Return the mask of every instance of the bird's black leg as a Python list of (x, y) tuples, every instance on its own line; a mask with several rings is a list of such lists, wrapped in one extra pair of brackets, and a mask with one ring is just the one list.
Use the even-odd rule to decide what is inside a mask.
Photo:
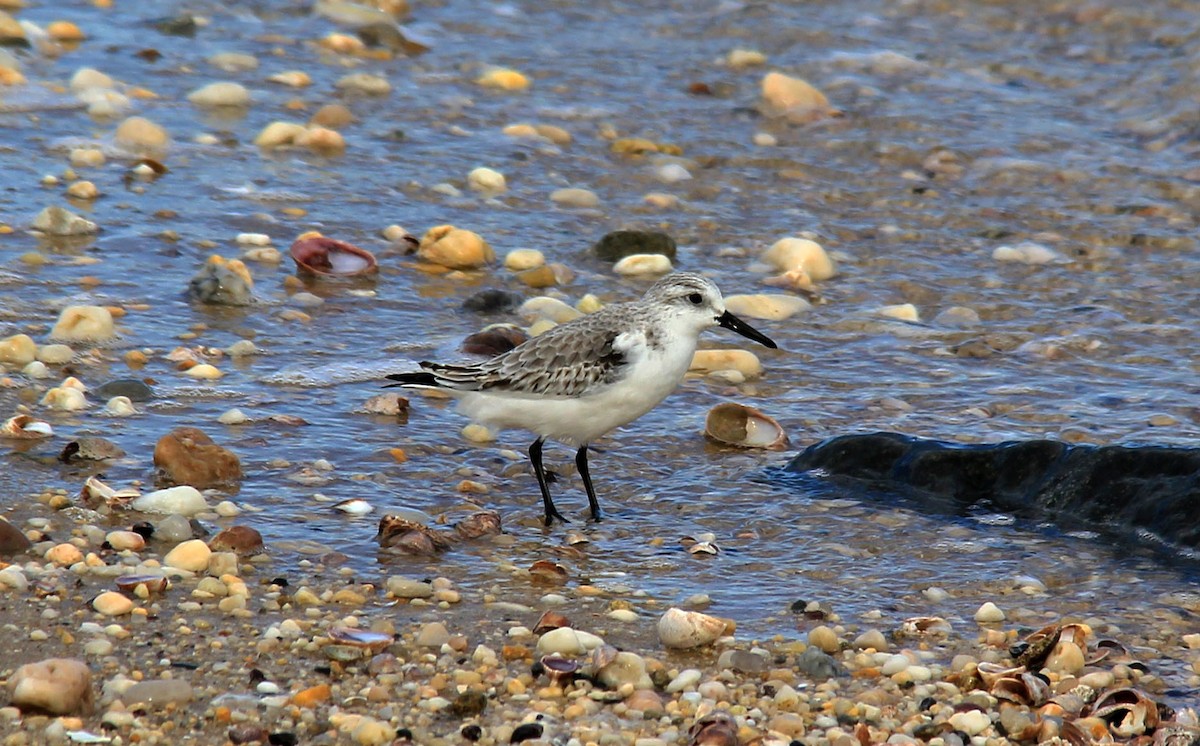
[(541, 492), (544, 504), (544, 522), (546, 526), (550, 526), (555, 518), (565, 523), (570, 522), (558, 512), (553, 503), (550, 493), (542, 460), (542, 452), (543, 438), (538, 437), (529, 448), (529, 454)]
[(598, 502), (590, 476), (587, 458), (588, 445), (584, 444), (578, 450), (576, 456), (577, 468), (584, 485), (588, 497), (592, 520), (599, 522), (601, 519), (601, 513)]

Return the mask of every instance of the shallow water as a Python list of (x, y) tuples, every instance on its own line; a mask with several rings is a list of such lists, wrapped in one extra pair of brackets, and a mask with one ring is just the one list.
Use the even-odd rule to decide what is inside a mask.
[[(237, 519), (259, 527), (280, 566), (335, 549), (363, 579), (429, 571), (528, 601), (543, 592), (509, 570), (554, 557), (578, 580), (675, 602), (700, 591), (751, 634), (796, 634), (795, 600), (823, 601), (849, 621), (881, 609), (885, 626), (917, 613), (940, 613), (965, 626), (982, 600), (1031, 610), (1025, 621), (1062, 615), (1115, 621), (1130, 635), (1195, 629), (1194, 572), (1155, 553), (1114, 551), (1106, 540), (980, 515), (940, 517), (815, 481), (790, 482), (769, 471), (790, 455), (729, 452), (704, 442), (704, 411), (726, 397), (755, 404), (783, 422), (796, 449), (833, 434), (880, 429), (969, 442), (1045, 437), (1100, 443), (1195, 444), (1200, 416), (1195, 310), (1200, 304), (1200, 261), (1195, 250), (1196, 152), (1190, 106), (1197, 92), (1197, 17), (1180, 2), (1057, 4), (1006, 2), (666, 3), (420, 3), (412, 23), (434, 46), (421, 57), (349, 62), (311, 44), (337, 27), (294, 2), (188, 4), (211, 21), (191, 39), (161, 35), (144, 22), (181, 11), (173, 2), (73, 8), (70, 16), (93, 38), (59, 58), (25, 57), (29, 85), (0, 92), (1, 220), (21, 230), (43, 206), (66, 201), (40, 177), (65, 171), (67, 149), (82, 138), (107, 143), (115, 122), (92, 120), (56, 87), (85, 65), (159, 94), (137, 106), (174, 135), (164, 178), (126, 185), (122, 159), (82, 172), (106, 194), (71, 207), (103, 226), (95, 241), (43, 242), (22, 230), (0, 237), (0, 331), (44, 338), (61, 307), (76, 302), (145, 306), (120, 320), (121, 339), (73, 369), (90, 386), (130, 374), (120, 354), (147, 347), (158, 398), (132, 419), (45, 413), (61, 437), (103, 434), (130, 454), (105, 473), (116, 486), (151, 477), (153, 442), (176, 425), (197, 425), (240, 455), (247, 475), (234, 499), (256, 510)], [(809, 230), (841, 263), (812, 311), (784, 322), (756, 322), (782, 349), (757, 349), (767, 375), (737, 389), (696, 379), (645, 418), (604, 440), (591, 462), (607, 520), (584, 525), (585, 502), (567, 449), (547, 450), (561, 472), (556, 502), (592, 543), (563, 550), (563, 529), (541, 530), (536, 483), (519, 458), (530, 437), (508, 432), (496, 445), (473, 446), (458, 434), (463, 422), (446, 404), (415, 396), (406, 422), (357, 412), (385, 374), (424, 359), (452, 359), (463, 336), (509, 315), (481, 317), (460, 310), (461, 301), (484, 286), (528, 292), (499, 267), (464, 279), (430, 276), (377, 236), (391, 222), (418, 233), (446, 221), (481, 233), (500, 253), (531, 246), (579, 273), (561, 293), (571, 303), (589, 291), (610, 302), (638, 296), (646, 282), (619, 279), (585, 250), (610, 229), (660, 227), (680, 241), (679, 267), (717, 273), (726, 293), (763, 291), (751, 259), (779, 237)], [(279, 249), (310, 228), (377, 252), (383, 269), (374, 283), (309, 282), (308, 290), (326, 300), (305, 323), (281, 319), (291, 265), (253, 265), (258, 303), (239, 309), (200, 306), (183, 295), (189, 278), (211, 252), (235, 257), (238, 232), (267, 232)], [(455, 516), (468, 498), (501, 512), (513, 543), (460, 548), (431, 564), (379, 555), (373, 539), (378, 514), (402, 507)], [(845, 114), (810, 126), (765, 119), (757, 108), (762, 69), (730, 70), (721, 59), (737, 47), (763, 50), (772, 68), (807, 78)], [(344, 101), (357, 116), (342, 157), (258, 152), (251, 140), (271, 120), (299, 120), (329, 101)], [(77, 491), (84, 473), (16, 452), (0, 456), (11, 485), (5, 510), (17, 521), (38, 511), (21, 497), (49, 486)], [(211, 386), (184, 379), (164, 355), (179, 344), (225, 347), (252, 336), (262, 355), (220, 365), (227, 375)], [(250, 108), (216, 115), (192, 107), (185, 94), (211, 80), (239, 80), (254, 91)], [(632, 158), (611, 153), (605, 131), (680, 145), (683, 159)], [(535, 81), (528, 93), (496, 94), (471, 83), (487, 64), (514, 66)], [(1040, 267), (994, 261), (993, 249), (1029, 239), (1057, 250), (1063, 260)], [(509, 139), (500, 128), (523, 120), (560, 125), (575, 138), (564, 147)], [(332, 83), (353, 70), (387, 76), (394, 90), (378, 99), (337, 94)], [(506, 174), (509, 192), (487, 200), (465, 189), (465, 173), (482, 164)], [(602, 199), (597, 211), (555, 208), (548, 193), (566, 185), (590, 188)], [(222, 50), (254, 53), (262, 64), (254, 72), (222, 73), (204, 61)], [(313, 497), (369, 499), (377, 513), (349, 519)], [(0, 411), (40, 398), (18, 374), (0, 394)], [(305, 486), (288, 478), (318, 458), (335, 465), (327, 483)], [(264, 82), (270, 73), (303, 68), (315, 82), (301, 92)], [(925, 323), (905, 324), (875, 315), (881, 305), (914, 302)], [(693, 558), (678, 540), (712, 531), (722, 554)], [(983, 322), (964, 330), (935, 321), (950, 306), (971, 307)], [(1186, 654), (1176, 645), (1161, 671), (1171, 684), (1184, 687)], [(654, 166), (677, 159), (692, 172), (691, 181), (662, 184)], [(661, 211), (642, 202), (648, 191), (678, 194), (681, 208)], [(226, 428), (215, 418), (235, 406), (261, 422)], [(1048, 594), (1020, 595), (1020, 576), (1040, 578)], [(49, 5), (19, 15), (44, 24), (61, 12)], [(464, 477), (489, 485), (486, 496), (459, 494)], [(308, 426), (262, 423), (271, 414), (300, 415)], [(982, 339), (984, 356), (954, 354), (956, 345)], [(745, 341), (717, 331), (704, 344), (730, 347)], [(936, 605), (920, 594), (932, 585), (952, 592)], [(777, 147), (752, 145), (755, 132), (774, 134)], [(28, 251), (51, 258), (35, 269), (20, 260)], [(155, 64), (134, 55), (148, 46), (164, 54)], [(411, 458), (397, 465), (387, 451), (399, 445)], [(690, 84), (703, 82), (718, 95), (689, 94)], [(190, 142), (204, 132), (218, 136), (217, 146)]]

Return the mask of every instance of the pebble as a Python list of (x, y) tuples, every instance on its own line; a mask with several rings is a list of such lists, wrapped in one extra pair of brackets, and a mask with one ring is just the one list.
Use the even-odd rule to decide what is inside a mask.
[(732, 295), (725, 298), (727, 310), (738, 316), (749, 318), (776, 321), (786, 319), (810, 308), (810, 304), (804, 299), (797, 296), (780, 294), (753, 294), (751, 295)]
[(689, 170), (681, 164), (677, 163), (669, 163), (658, 166), (655, 170), (655, 175), (658, 180), (667, 183), (675, 183), (683, 181), (691, 180), (693, 177)]
[(469, 172), (467, 178), (468, 186), (474, 190), (489, 193), (498, 193), (506, 191), (507, 185), (505, 176), (500, 172), (490, 168), (478, 167)]
[(746, 379), (752, 379), (761, 376), (763, 369), (760, 359), (752, 352), (747, 350), (733, 349), (696, 350), (689, 366), (689, 371), (708, 374), (720, 371), (737, 371)]
[(123, 594), (112, 591), (107, 591), (97, 596), (92, 603), (92, 607), (99, 613), (106, 616), (119, 616), (131, 613), (135, 606), (134, 602)]
[(982, 604), (977, 610), (974, 615), (975, 621), (981, 624), (994, 624), (1004, 621), (1006, 618), (1005, 613), (994, 603), (989, 601)]
[(105, 164), (107, 160), (102, 150), (95, 148), (73, 148), (68, 155), (68, 161), (73, 168), (97, 168)]
[(714, 642), (725, 634), (726, 625), (724, 621), (700, 612), (683, 610), (672, 606), (661, 616), (657, 624), (657, 629), (660, 641), (668, 648), (685, 649), (703, 646)]
[(699, 684), (704, 674), (698, 669), (686, 669), (682, 671), (668, 683), (664, 690), (668, 693), (677, 693), (693, 687)]
[(92, 88), (110, 89), (115, 87), (115, 80), (110, 76), (93, 68), (84, 67), (78, 69), (72, 76), (68, 84), (70, 90), (77, 93)]
[(123, 551), (127, 550), (137, 552), (145, 548), (146, 543), (144, 537), (135, 531), (121, 530), (116, 531), (112, 531), (105, 535), (105, 542), (115, 550), (119, 551)]
[(668, 273), (673, 269), (671, 259), (661, 254), (635, 254), (624, 257), (613, 265), (614, 272), (623, 276), (655, 276)]
[(214, 380), (223, 377), (224, 373), (215, 366), (207, 363), (202, 363), (193, 366), (184, 371), (184, 375), (192, 378), (204, 380)]
[(826, 653), (831, 655), (839, 652), (841, 647), (840, 641), (837, 635), (830, 627), (824, 625), (820, 625), (810, 630), (807, 636), (809, 644)]
[(761, 90), (764, 101), (772, 113), (785, 113), (802, 115), (805, 119), (825, 117), (832, 111), (826, 96), (811, 84), (804, 80), (774, 71), (765, 75), (761, 83)]
[(196, 488), (189, 485), (181, 485), (174, 487), (149, 492), (133, 500), (130, 507), (135, 510), (148, 513), (173, 514), (188, 516), (207, 510), (208, 506), (202, 494)]
[(781, 272), (796, 270), (804, 270), (814, 281), (822, 281), (832, 278), (836, 273), (836, 267), (832, 259), (820, 244), (809, 239), (796, 237), (785, 237), (777, 241), (762, 254), (760, 260), (774, 269)]
[[(33, 545), (21, 530), (5, 519), (0, 518), (0, 557), (11, 557), (26, 551)], [(19, 574), (19, 568), (14, 567), (6, 569), (12, 569)], [(1, 580), (0, 584), (5, 584)]]
[(197, 539), (192, 539), (180, 543), (163, 557), (163, 562), (165, 566), (196, 573), (200, 573), (207, 569), (213, 553), (204, 541)]
[(493, 67), (485, 70), (483, 74), (476, 79), (476, 83), (485, 87), (507, 91), (519, 91), (527, 89), (530, 85), (529, 79), (523, 74), (515, 70), (499, 67)]
[(51, 236), (75, 236), (93, 234), (99, 232), (99, 227), (95, 222), (88, 220), (57, 205), (44, 208), (34, 219), (31, 224), (32, 229)]
[(16, 334), (0, 340), (0, 363), (7, 363), (18, 367), (26, 365), (34, 361), (37, 356), (38, 348), (33, 339), (25, 334)]
[(240, 83), (225, 81), (211, 83), (193, 91), (187, 95), (187, 99), (195, 105), (206, 108), (233, 107), (241, 107), (249, 105), (251, 99), (249, 90)]
[(580, 208), (594, 208), (600, 204), (600, 199), (593, 191), (582, 188), (563, 188), (553, 191), (550, 195), (551, 201), (563, 207)]
[(63, 309), (50, 333), (52, 339), (65, 342), (98, 342), (110, 340), (116, 334), (112, 313), (105, 307), (90, 305), (73, 305)]
[(78, 389), (65, 387), (56, 387), (48, 390), (42, 398), (40, 404), (56, 411), (76, 411), (84, 409), (90, 406), (84, 393)]
[(141, 704), (156, 709), (164, 709), (174, 705), (184, 704), (191, 701), (194, 697), (194, 690), (191, 684), (181, 679), (157, 679), (137, 682), (122, 693), (121, 699), (130, 707)]
[(402, 576), (390, 576), (386, 582), (387, 591), (395, 597), (404, 599), (423, 598), (430, 598), (435, 593), (430, 583)]
[(256, 70), (259, 66), (259, 59), (249, 54), (233, 52), (222, 52), (210, 56), (207, 61), (211, 65), (226, 72), (243, 72)]
[(576, 630), (570, 627), (560, 627), (542, 634), (537, 643), (536, 651), (540, 655), (558, 654), (566, 657), (570, 657), (584, 654), (587, 650), (583, 640), (581, 640)]
[(878, 315), (902, 321), (915, 323), (919, 321), (919, 313), (917, 308), (913, 304), (908, 303), (903, 304), (884, 306), (875, 310)]
[(173, 542), (177, 543), (192, 538), (193, 530), (189, 519), (181, 514), (171, 514), (153, 524), (155, 529), (154, 538), (160, 541), (169, 543)]
[(19, 708), (39, 710), (53, 715), (86, 714), (90, 712), (94, 697), (91, 673), (86, 663), (75, 659), (52, 658), (20, 666), (9, 678), (8, 683), (12, 705)]
[(741, 68), (766, 65), (767, 57), (762, 51), (743, 49), (733, 49), (727, 54), (726, 61), (729, 66), (735, 68)]
[(392, 86), (386, 78), (368, 73), (352, 73), (342, 77), (335, 82), (335, 88), (340, 91), (370, 96), (383, 96), (389, 94)]
[(451, 637), (449, 632), (443, 623), (439, 622), (431, 622), (424, 625), (416, 636), (415, 643), (418, 647), (439, 648), (449, 642)]
[(81, 550), (73, 544), (69, 543), (59, 543), (50, 548), (46, 553), (44, 558), (49, 562), (62, 566), (69, 566), (84, 560), (84, 556)]
[(245, 424), (251, 421), (251, 418), (239, 409), (233, 408), (222, 413), (218, 418), (218, 422), (225, 425), (238, 425)]
[(972, 737), (979, 735), (991, 726), (991, 720), (987, 713), (981, 710), (972, 709), (962, 712), (957, 712), (950, 716), (948, 722), (954, 728)]
[(296, 70), (291, 70), (271, 75), (266, 79), (270, 82), (297, 88), (308, 87), (312, 82), (311, 76), (307, 72)]
[(516, 249), (509, 252), (505, 257), (504, 264), (507, 269), (518, 272), (525, 271), (542, 267), (547, 263), (542, 252), (535, 249)]
[(495, 255), (490, 246), (476, 233), (450, 225), (443, 225), (430, 229), (421, 239), (417, 253), (420, 258), (431, 263), (454, 269), (471, 269), (489, 264), (495, 260)]
[(999, 262), (1020, 263), (1034, 265), (1043, 265), (1061, 261), (1062, 257), (1058, 252), (1044, 245), (1031, 242), (1023, 242), (1014, 246), (999, 246), (992, 251), (992, 259)]
[(138, 116), (126, 118), (114, 131), (114, 142), (119, 146), (125, 149), (136, 153), (151, 154), (159, 154), (167, 150), (170, 144), (170, 136), (162, 126), (146, 118)]

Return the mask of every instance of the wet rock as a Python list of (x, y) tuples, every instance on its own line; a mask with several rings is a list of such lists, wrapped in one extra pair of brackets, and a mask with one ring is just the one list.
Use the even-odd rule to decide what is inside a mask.
[(124, 450), (110, 440), (95, 436), (81, 436), (75, 440), (68, 442), (60, 454), (59, 459), (64, 462), (81, 461), (99, 461), (120, 458), (125, 455)]
[(1150, 531), (1165, 541), (1192, 548), (1200, 546), (1200, 449), (1157, 446), (1090, 446), (1043, 440), (965, 445), (918, 439), (891, 432), (836, 437), (816, 444), (794, 458), (785, 469), (793, 473), (819, 469), (831, 475), (870, 481), (876, 489), (882, 482), (912, 495), (933, 511), (959, 511), (964, 504), (983, 503), (991, 509), (1045, 517), (1070, 530), (1082, 528), (1132, 536), (1135, 532)]
[(596, 671), (596, 679), (606, 687), (613, 690), (618, 690), (623, 686), (628, 685), (639, 690), (653, 689), (653, 683), (647, 673), (645, 659), (637, 654), (626, 651), (621, 651), (616, 654), (611, 661)]
[(799, 671), (812, 679), (821, 681), (836, 677), (842, 672), (841, 666), (832, 656), (815, 646), (810, 646), (797, 658), (796, 666)]
[(8, 681), (11, 703), (24, 712), (42, 712), (53, 715), (88, 714), (92, 711), (94, 698), (91, 673), (86, 663), (74, 659), (53, 658), (20, 666)]
[(665, 274), (671, 271), (673, 267), (670, 259), (662, 254), (633, 254), (623, 258), (614, 264), (613, 270), (616, 274), (624, 276), (655, 276)]
[[(165, 514), (180, 516), (189, 516), (207, 510), (208, 506), (204, 498), (196, 488), (189, 485), (182, 485), (174, 487), (149, 492), (133, 500), (129, 505), (133, 509), (142, 512)], [(186, 536), (191, 537), (190, 528)]]
[(110, 340), (115, 334), (114, 322), (111, 312), (102, 306), (84, 305), (64, 307), (50, 334), (51, 339), (66, 342), (98, 342)]
[[(168, 543), (178, 543), (193, 538), (196, 534), (193, 526), (189, 519), (183, 514), (174, 513), (154, 523), (152, 535), (154, 539)], [(172, 488), (178, 490), (183, 488)]]
[(434, 591), (430, 583), (402, 576), (390, 576), (386, 582), (387, 591), (395, 597), (404, 599), (421, 598), (429, 598), (433, 596)]
[(494, 261), (496, 256), (490, 246), (476, 233), (450, 225), (443, 225), (432, 228), (422, 237), (417, 253), (420, 258), (434, 264), (453, 269), (469, 269), (481, 267)]
[(37, 353), (37, 359), (43, 363), (49, 365), (60, 365), (68, 363), (72, 361), (75, 355), (74, 351), (70, 346), (63, 344), (49, 344), (39, 347)]
[(463, 309), (474, 313), (487, 314), (509, 312), (521, 305), (524, 299), (520, 294), (500, 289), (486, 289), (470, 295), (462, 304)]
[(215, 552), (232, 552), (240, 556), (249, 556), (261, 553), (263, 549), (263, 539), (259, 531), (251, 527), (242, 525), (235, 525), (222, 530), (210, 540), (208, 546)]
[(155, 395), (150, 385), (141, 380), (129, 378), (130, 379), (117, 379), (104, 383), (92, 390), (93, 394), (98, 398), (107, 400), (121, 395), (134, 402), (143, 402), (151, 400)]
[(34, 219), (31, 225), (32, 229), (51, 236), (73, 236), (95, 234), (99, 229), (98, 225), (59, 206), (55, 205), (43, 209)]
[(592, 248), (592, 253), (602, 260), (615, 263), (626, 257), (638, 254), (655, 254), (662, 255), (673, 261), (676, 257), (676, 244), (673, 238), (666, 233), (650, 231), (632, 230), (620, 230), (607, 233)]
[(498, 171), (485, 167), (477, 167), (468, 173), (467, 180), (468, 186), (473, 190), (489, 194), (497, 194), (507, 190), (507, 184), (505, 176)]
[(15, 526), (6, 520), (0, 518), (0, 557), (13, 557), (30, 549), (32, 545), (29, 539)]
[(593, 208), (599, 205), (600, 199), (596, 193), (590, 190), (581, 188), (562, 188), (554, 191), (550, 194), (551, 201), (563, 207), (576, 208)]
[(504, 260), (504, 268), (517, 272), (538, 268), (544, 266), (546, 262), (544, 254), (536, 249), (515, 249), (507, 253)]
[(131, 152), (144, 155), (161, 155), (167, 150), (170, 144), (170, 136), (162, 126), (146, 118), (138, 116), (126, 118), (114, 131), (114, 142), (120, 147)]
[(658, 621), (657, 628), (660, 641), (668, 648), (684, 649), (704, 646), (714, 642), (725, 633), (726, 625), (724, 621), (715, 617), (694, 611), (687, 611), (674, 607), (667, 610)]
[(419, 647), (427, 647), (438, 648), (450, 641), (450, 635), (444, 624), (440, 622), (431, 622), (424, 625), (416, 637), (415, 644)]
[(761, 260), (777, 271), (785, 272), (795, 270), (802, 270), (815, 281), (822, 281), (828, 279), (836, 274), (836, 268), (833, 261), (821, 245), (812, 240), (795, 237), (786, 237), (777, 241), (763, 253)]
[(808, 301), (797, 296), (782, 294), (735, 294), (725, 298), (727, 310), (740, 317), (776, 321), (786, 319), (811, 307)]
[(777, 72), (771, 72), (764, 76), (761, 86), (763, 100), (768, 114), (775, 115), (786, 115), (790, 121), (801, 122), (811, 122), (838, 114), (837, 110), (831, 106), (827, 97), (807, 81)]
[(90, 406), (83, 391), (76, 388), (61, 386), (49, 389), (40, 401), (42, 405), (57, 411), (76, 411), (84, 409)]
[(165, 566), (197, 573), (202, 572), (207, 569), (213, 553), (201, 539), (192, 539), (180, 543), (163, 557), (163, 562)]
[(476, 79), (476, 83), (485, 87), (507, 91), (519, 91), (527, 89), (530, 85), (529, 79), (523, 74), (515, 70), (497, 67), (486, 69), (481, 76)]
[(156, 709), (161, 709), (171, 705), (185, 704), (193, 699), (194, 691), (191, 684), (180, 679), (160, 679), (139, 682), (128, 688), (121, 696), (122, 701), (131, 707), (139, 705)]
[(242, 476), (240, 461), (237, 456), (227, 449), (214, 443), (202, 430), (190, 427), (181, 427), (162, 437), (156, 445), (153, 458), (154, 463), (169, 480), (180, 485), (188, 485), (201, 489), (229, 484), (240, 480)]
[(92, 603), (92, 608), (103, 616), (121, 616), (130, 613), (134, 608), (134, 602), (123, 594), (112, 591), (107, 591), (97, 596)]
[(199, 26), (195, 17), (188, 13), (146, 21), (150, 26), (161, 33), (173, 36), (194, 37)]
[(23, 334), (18, 334), (0, 340), (0, 363), (10, 364), (17, 367), (22, 367), (34, 361), (37, 355), (37, 345), (30, 336)]
[(252, 302), (253, 280), (248, 268), (241, 260), (227, 260), (220, 256), (214, 254), (189, 281), (188, 290), (192, 296), (205, 303), (219, 305), (245, 305)]

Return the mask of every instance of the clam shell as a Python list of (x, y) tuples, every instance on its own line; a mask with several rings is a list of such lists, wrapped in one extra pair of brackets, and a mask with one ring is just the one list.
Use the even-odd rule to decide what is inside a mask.
[(165, 591), (169, 586), (169, 582), (167, 578), (163, 576), (148, 574), (134, 574), (121, 576), (115, 579), (115, 583), (119, 589), (125, 592), (133, 592), (139, 585), (144, 585), (151, 594)]
[(9, 418), (0, 428), (0, 437), (19, 439), (47, 438), (53, 436), (53, 430), (49, 424), (24, 414), (20, 414)]
[(705, 436), (721, 444), (745, 448), (752, 448), (772, 450), (781, 450), (787, 447), (788, 443), (787, 437), (782, 427), (772, 418), (755, 408), (731, 402), (717, 404), (707, 415), (705, 425)]
[(660, 640), (667, 648), (685, 649), (703, 646), (712, 643), (724, 634), (727, 624), (721, 619), (698, 612), (682, 610), (674, 606), (666, 611), (659, 620), (657, 627)]
[(340, 645), (366, 649), (374, 653), (381, 652), (389, 647), (396, 639), (393, 635), (375, 631), (346, 627), (334, 627), (327, 630), (326, 635), (334, 642)]
[(535, 624), (533, 630), (534, 634), (540, 635), (551, 630), (571, 626), (570, 620), (564, 615), (558, 612), (552, 610), (548, 610), (541, 615)]
[(290, 253), (300, 272), (316, 275), (345, 277), (375, 274), (378, 270), (377, 260), (370, 252), (349, 243), (321, 236), (302, 236), (293, 243), (290, 249)]

